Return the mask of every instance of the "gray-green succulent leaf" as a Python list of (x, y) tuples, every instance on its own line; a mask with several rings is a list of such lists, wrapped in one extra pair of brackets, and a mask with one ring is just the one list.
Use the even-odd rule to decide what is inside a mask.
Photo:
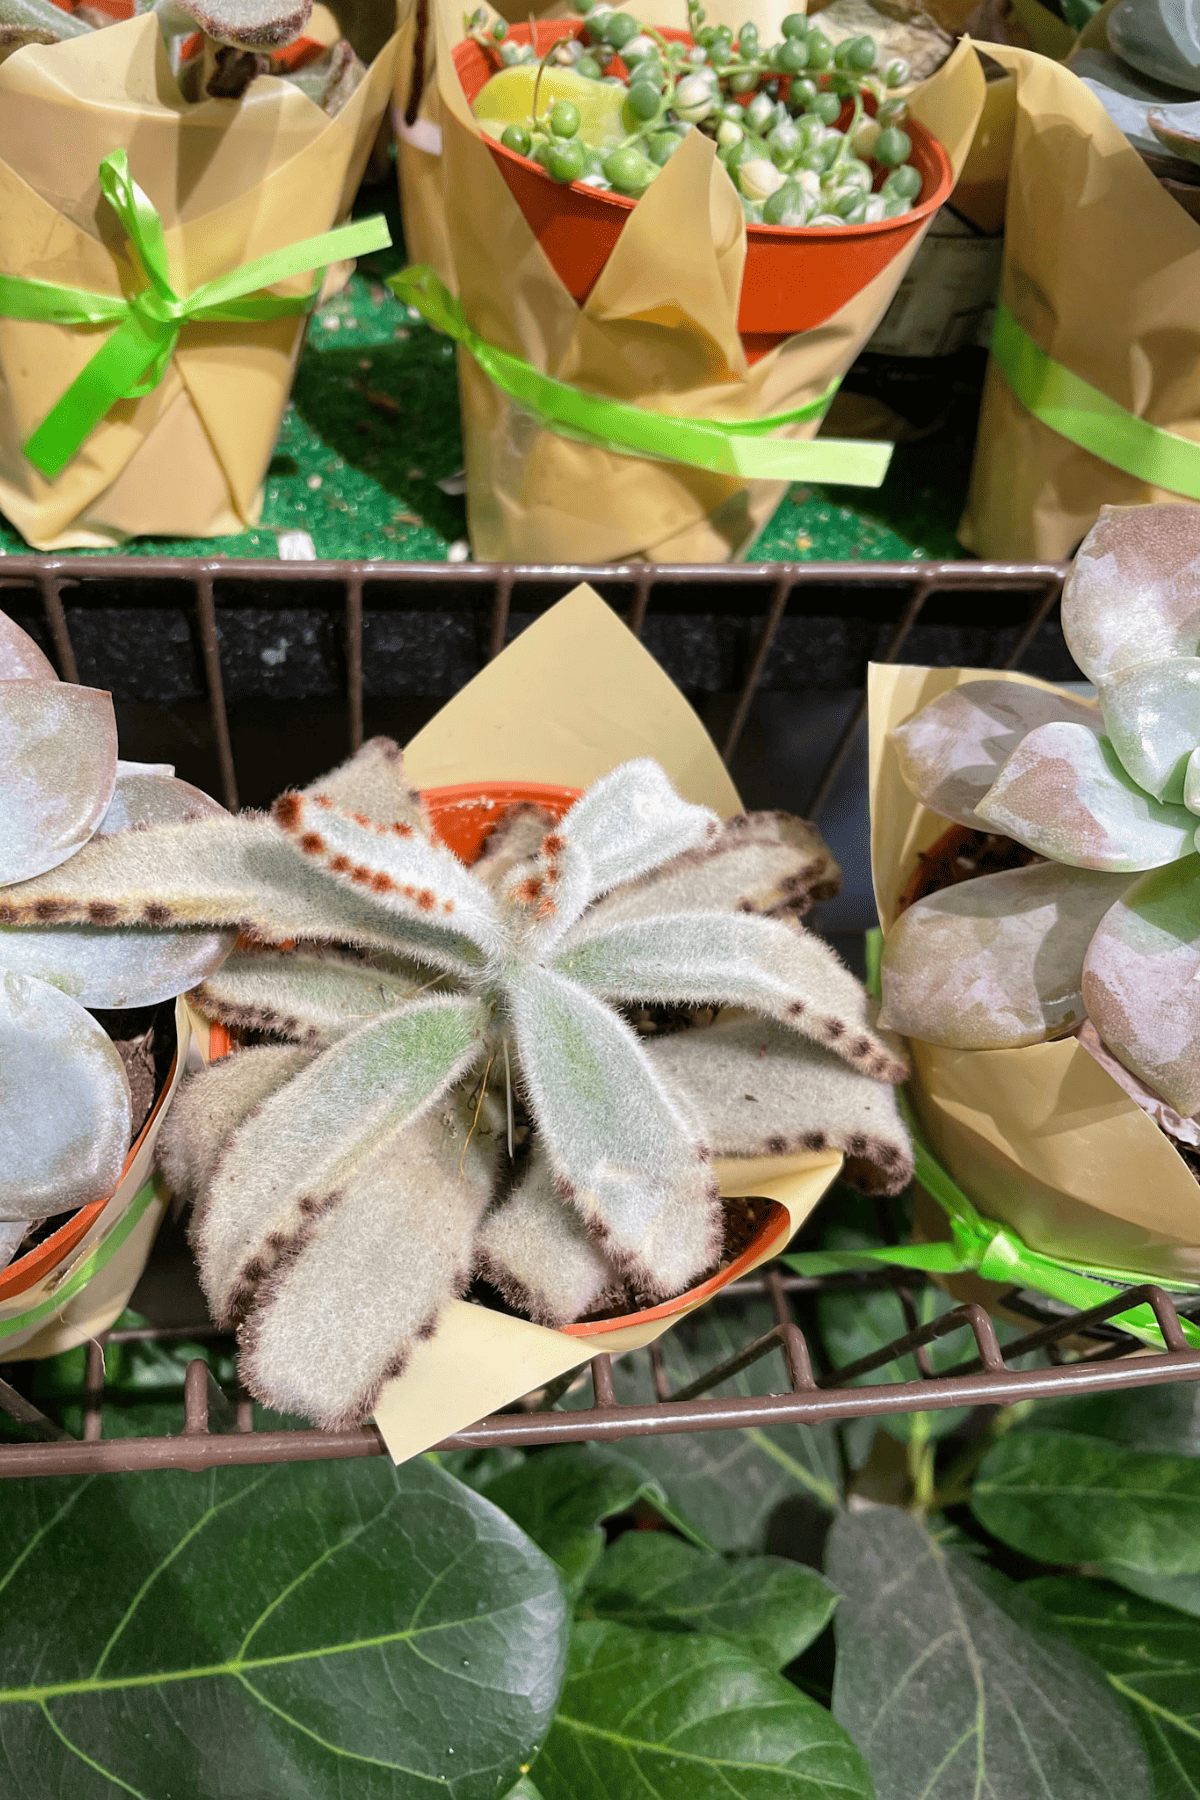
[(1109, 48), (1130, 66), (1154, 80), (1200, 93), (1200, 0), (1121, 0), (1108, 17), (1106, 28)]
[(1184, 1116), (1200, 1112), (1200, 883), (1196, 853), (1200, 798), (1200, 505), (1163, 505), (1105, 509), (1079, 550), (1063, 592), (1062, 631), (1080, 668), (1098, 685), (1098, 709), (1033, 688), (1020, 700), (1015, 683), (970, 682), (923, 708), (894, 735), (904, 779), (926, 805), (961, 824), (1011, 837), (1049, 862), (967, 881), (920, 900), (891, 928), (883, 959), (884, 1020), (905, 1035), (961, 1050), (1016, 1047), (1075, 1031), (1089, 1018), (1111, 1055)]
[(117, 730), (110, 696), (97, 690), (59, 683), (56, 678), (0, 680), (0, 886), (25, 880), (56, 867), (75, 854), (96, 832), (111, 802), (116, 781)]
[[(91, 29), (88, 24), (53, 4), (53, 0), (0, 0), (0, 63), (15, 51), (32, 44), (52, 44), (87, 33)], [(4, 671), (3, 660), (0, 655), (0, 679), (11, 679)]]
[(295, 950), (236, 953), (195, 989), (194, 1000), (208, 1016), (239, 1031), (266, 1033), (302, 1043), (326, 1046), (367, 1019), (396, 1008), (431, 987), (427, 972), (412, 967), (407, 974), (379, 967), (361, 959), (328, 951), (318, 954)]

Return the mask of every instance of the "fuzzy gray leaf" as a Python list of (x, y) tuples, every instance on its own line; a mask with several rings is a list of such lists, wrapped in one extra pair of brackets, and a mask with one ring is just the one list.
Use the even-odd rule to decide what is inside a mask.
[[(52, 44), (86, 33), (91, 29), (85, 22), (53, 4), (51, 0), (0, 0), (0, 61), (25, 44)], [(2, 662), (0, 662), (0, 678), (9, 679)]]
[(327, 1044), (370, 1017), (396, 1009), (428, 985), (428, 978), (374, 967), (357, 959), (329, 952), (265, 951), (238, 952), (196, 990), (195, 1003), (208, 1015), (238, 1029), (266, 1031), (288, 1039)]
[(831, 898), (840, 889), (841, 871), (816, 828), (791, 814), (759, 811), (730, 818), (701, 847), (688, 851), (637, 880), (615, 889), (590, 908), (577, 930), (672, 912), (802, 912), (817, 901)]
[(868, 1018), (868, 1000), (859, 982), (843, 967), (830, 947), (802, 927), (751, 915), (707, 913), (665, 915), (575, 934), (571, 947), (558, 955), (556, 969), (607, 999), (637, 1003), (729, 1005), (753, 1008), (825, 1046), (875, 1080), (899, 1081), (908, 1073), (900, 1056), (874, 1033)]
[(348, 41), (344, 37), (332, 45), (320, 56), (305, 64), (290, 75), (291, 84), (305, 94), (330, 117), (336, 117), (361, 83), (366, 73), (365, 67)]
[(651, 1062), (673, 1091), (681, 1092), (700, 1119), (715, 1156), (724, 1159), (834, 1150), (846, 1156), (845, 1177), (867, 1192), (893, 1194), (903, 1191), (912, 1177), (912, 1152), (891, 1087), (865, 1077), (828, 1052), (769, 1021), (730, 1010), (709, 1027), (664, 1034), (645, 1042)]
[(39, 930), (0, 926), (0, 966), (49, 982), (87, 1008), (127, 1008), (155, 1004), (186, 992), (217, 970), (236, 942), (236, 931), (127, 929), (92, 926), (46, 926)]
[(297, 855), (337, 885), (370, 894), (378, 911), (405, 924), (434, 925), (467, 939), (484, 957), (498, 955), (502, 941), (500, 913), (488, 894), (448, 849), (432, 843), (407, 824), (377, 825), (349, 817), (327, 802), (287, 793), (276, 802), (271, 814)]
[(312, 0), (177, 0), (180, 9), (189, 14), (204, 33), (217, 42), (245, 49), (273, 50), (289, 44), (302, 34), (311, 12)]
[(0, 790), (0, 884), (19, 882), (50, 870), (72, 857), (97, 829), (112, 798), (116, 776), (117, 736), (111, 697), (97, 690), (39, 679), (0, 681), (0, 766), (5, 774)]
[(111, 1195), (119, 1182), (131, 1134), (130, 1091), (121, 1060), (102, 1027), (80, 1006), (53, 987), (15, 973), (0, 973), (0, 1220), (26, 1220), (76, 1208)]
[(419, 793), (407, 780), (401, 749), (392, 739), (378, 736), (365, 742), (350, 759), (303, 790), (307, 798), (325, 797), (340, 811), (353, 817), (361, 815), (377, 826), (409, 825), (417, 835), (429, 836)]
[(485, 839), (472, 871), (494, 894), (501, 894), (517, 871), (526, 872), (526, 865), (532, 865), (537, 860), (544, 837), (556, 827), (555, 816), (546, 808), (531, 802), (512, 806), (503, 815)]
[(171, 1192), (181, 1199), (193, 1203), (209, 1184), (219, 1161), (233, 1134), (265, 1100), (309, 1064), (317, 1051), (303, 1046), (260, 1046), (238, 1051), (213, 1062), (209, 1067), (187, 1078), (181, 1085), (160, 1130), (157, 1145), (158, 1161)]
[(127, 832), (88, 843), (62, 867), (0, 894), (0, 924), (78, 923), (239, 926), (266, 944), (303, 940), (334, 941), (386, 952), (405, 951), (417, 960), (465, 977), (479, 968), (479, 949), (459, 932), (383, 913), (370, 897), (323, 879), (307, 859), (296, 854), (268, 818), (245, 815), (200, 820), (188, 825)]
[(478, 1271), (513, 1304), (539, 1324), (557, 1328), (604, 1304), (620, 1287), (618, 1274), (589, 1235), (578, 1210), (559, 1195), (545, 1154), (536, 1149), (524, 1178), (502, 1205), (489, 1215), (479, 1230), (476, 1253)]
[(195, 1212), (191, 1231), (207, 1296), (221, 1321), (239, 1316), (289, 1244), (305, 1232), (320, 1203), (373, 1148), (421, 1116), (480, 1057), (487, 1010), (478, 1002), (445, 998), (420, 1002), (364, 1025), (335, 1044), (274, 1095), (235, 1134)]
[(496, 1140), (472, 1129), (468, 1108), (439, 1111), (390, 1136), (342, 1173), (339, 1193), (315, 1195), (319, 1204), (256, 1293), (254, 1306), (240, 1328), (242, 1378), (257, 1398), (281, 1410), (302, 1413), (328, 1429), (342, 1429), (370, 1415), (384, 1381), (401, 1372), (415, 1340), (431, 1334), (448, 1299), (463, 1292), (470, 1278), (474, 1232), (490, 1194), (497, 1156)]
[(553, 913), (555, 933), (567, 931), (590, 902), (622, 883), (633, 880), (703, 843), (719, 829), (718, 816), (707, 808), (688, 803), (679, 796), (658, 764), (646, 758), (624, 763), (596, 782), (568, 811), (544, 843), (540, 871), (544, 886), (541, 914)]
[(1200, 643), (1200, 505), (1162, 504), (1150, 506), (1106, 507), (1080, 547), (1064, 584), (1061, 628), (1075, 662), (1092, 681), (1101, 682), (1121, 669), (1177, 655), (1194, 656)]
[[(4, 613), (0, 611), (0, 681), (29, 680), (57, 683), (58, 677), (52, 664), (29, 635)], [(42, 15), (42, 8), (61, 17), (60, 9), (52, 7), (51, 0), (0, 0), (0, 33), (7, 26), (18, 26), (22, 18), (31, 23)], [(46, 24), (57, 24), (57, 19)]]
[(1104, 724), (1097, 708), (1057, 693), (1012, 680), (992, 679), (967, 682), (937, 697), (891, 734), (905, 784), (932, 812), (969, 828), (984, 829), (975, 808), (988, 792), (1011, 754), (1030, 730), (1055, 720), (1071, 720), (1098, 733)]
[(587, 1221), (602, 1235), (604, 1249), (618, 1267), (634, 1270), (653, 1292), (675, 1294), (713, 1260), (721, 1242), (716, 1183), (695, 1122), (679, 1099), (661, 1082), (633, 1031), (607, 1007), (561, 976), (532, 965), (519, 970), (507, 987), (521, 1075), (552, 1169)]
[(899, 916), (888, 934), (882, 964), (883, 1024), (904, 1035), (930, 1043), (974, 1050), (1020, 1046), (1044, 1041), (1078, 1026), (1085, 1016), (1082, 989), (1084, 959), (1100, 921), (1136, 878), (1045, 863), (974, 878), (921, 899)]

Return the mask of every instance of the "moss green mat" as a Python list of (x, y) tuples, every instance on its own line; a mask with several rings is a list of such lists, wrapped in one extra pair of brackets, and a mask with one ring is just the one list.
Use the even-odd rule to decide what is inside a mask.
[[(416, 561), (458, 559), (467, 551), (464, 500), (438, 487), (459, 472), (462, 463), (455, 356), (451, 345), (395, 300), (381, 279), (402, 263), (402, 251), (395, 250), (363, 259), (345, 292), (315, 314), (268, 474), (262, 524), (253, 531), (221, 539), (141, 539), (122, 547), (124, 554), (272, 558), (278, 555), (278, 533), (300, 530), (310, 534), (318, 558)], [(832, 487), (793, 487), (751, 552), (751, 560), (887, 560), (960, 555), (953, 531), (961, 510), (970, 458), (971, 404), (967, 395), (950, 425), (933, 437), (897, 448), (885, 486), (874, 492)], [(385, 211), (399, 245), (394, 183), (365, 189), (355, 212)], [(27, 550), (17, 532), (0, 517), (0, 555)]]

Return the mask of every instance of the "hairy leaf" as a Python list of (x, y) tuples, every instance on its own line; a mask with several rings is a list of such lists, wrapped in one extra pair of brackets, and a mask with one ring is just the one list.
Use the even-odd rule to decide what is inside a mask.
[(1045, 863), (974, 878), (922, 898), (900, 915), (887, 935), (882, 963), (883, 1023), (908, 1037), (961, 1049), (994, 1049), (1037, 1043), (1061, 1035), (1082, 1023), (1085, 1016), (1082, 988), (1084, 961), (1098, 925), (1130, 886), (1132, 877)]
[[(712, 1547), (728, 1551), (762, 1551), (778, 1519), (799, 1503), (833, 1513), (840, 1504), (838, 1447), (832, 1427), (791, 1424), (726, 1431), (671, 1434), (626, 1439), (621, 1454), (660, 1483), (671, 1504)], [(764, 1301), (736, 1301), (723, 1296), (695, 1314), (679, 1321), (660, 1343), (668, 1389), (674, 1393), (768, 1332), (776, 1323), (772, 1308)], [(760, 1395), (785, 1391), (788, 1383), (780, 1351), (775, 1351), (710, 1390), (716, 1397)], [(640, 1355), (619, 1360), (613, 1367), (615, 1395), (622, 1404), (647, 1405), (657, 1398), (647, 1357)], [(590, 1404), (591, 1394), (567, 1395), (560, 1405)]]
[(825, 1046), (875, 1080), (900, 1081), (908, 1071), (899, 1056), (876, 1036), (868, 1022), (868, 1000), (860, 983), (845, 969), (829, 946), (801, 927), (751, 915), (709, 913), (672, 914), (614, 925), (574, 939), (572, 946), (561, 951), (553, 966), (606, 999), (639, 1003), (743, 1006), (772, 1017)]
[(350, 759), (306, 788), (304, 792), (307, 799), (326, 798), (343, 813), (352, 817), (363, 815), (375, 826), (409, 825), (417, 835), (429, 836), (419, 793), (407, 780), (401, 749), (392, 739), (377, 737), (366, 741)]
[(601, 1234), (605, 1253), (620, 1267), (634, 1271), (654, 1291), (671, 1295), (712, 1262), (721, 1241), (716, 1181), (693, 1118), (658, 1077), (631, 1028), (577, 985), (548, 970), (530, 966), (515, 971), (507, 988), (522, 1078), (538, 1124), (538, 1135), (556, 1174), (566, 1185), (564, 1195)]
[(191, 16), (203, 32), (217, 42), (247, 49), (274, 50), (292, 42), (302, 34), (311, 12), (312, 0), (172, 0)]
[(646, 1040), (647, 1056), (672, 1089), (684, 1094), (700, 1119), (715, 1157), (736, 1158), (833, 1149), (844, 1153), (847, 1179), (869, 1192), (898, 1193), (908, 1185), (912, 1174), (912, 1153), (892, 1087), (868, 1079), (838, 1057), (781, 1026), (731, 1009), (708, 1027), (665, 1034)]
[(415, 973), (404, 975), (326, 950), (320, 953), (255, 951), (234, 954), (196, 990), (195, 1001), (208, 1015), (236, 1028), (265, 1031), (290, 1039), (327, 1044), (370, 1017), (396, 1009), (428, 985), (428, 978)]
[(1149, 1773), (1132, 1722), (1114, 1705), (1101, 1673), (1071, 1651), (1031, 1605), (1022, 1607), (1018, 1588), (968, 1554), (941, 1546), (915, 1518), (888, 1506), (838, 1517), (831, 1533), (825, 1571), (842, 1597), (835, 1616), (837, 1647), (832, 1711), (865, 1753), (879, 1800), (1016, 1800), (1035, 1795), (1064, 1800), (1145, 1800)]
[(1043, 1609), (1084, 1654), (1102, 1667), (1113, 1689), (1131, 1709), (1140, 1728), (1152, 1774), (1154, 1800), (1200, 1800), (1200, 1623), (1091, 1579), (1048, 1577), (1026, 1583), (1023, 1592)]
[(322, 1054), (274, 1095), (236, 1132), (193, 1216), (192, 1234), (206, 1293), (221, 1320), (235, 1317), (290, 1244), (307, 1231), (323, 1197), (335, 1191), (347, 1172), (377, 1145), (433, 1107), (442, 1093), (481, 1056), (485, 1012), (476, 1001), (444, 999), (420, 1002), (359, 1027)]
[(545, 1154), (536, 1149), (524, 1174), (509, 1197), (482, 1224), (476, 1240), (476, 1269), (513, 1304), (538, 1323), (557, 1328), (609, 1303), (616, 1304), (624, 1291), (614, 1268), (589, 1235), (580, 1212), (560, 1197)]
[(976, 830), (983, 825), (975, 809), (989, 791), (1006, 762), (1029, 731), (1056, 720), (1069, 720), (1098, 733), (1103, 723), (1096, 708), (1059, 693), (1008, 679), (969, 681), (937, 697), (891, 734), (905, 784), (932, 812)]
[[(4, 613), (0, 611), (0, 681), (19, 680), (57, 682), (58, 677), (53, 665), (38, 647), (34, 640)], [(4, 27), (45, 21), (47, 29), (58, 21), (45, 19), (42, 8), (51, 11), (50, 0), (0, 0), (0, 33)]]
[(1040, 726), (1022, 741), (983, 800), (977, 805), (978, 816), (990, 830), (1002, 832), (1053, 860), (1079, 868), (1115, 871), (1134, 871), (1158, 867), (1191, 852), (1195, 819), (1183, 806), (1167, 806), (1143, 792), (1123, 769), (1110, 743), (1077, 723)]
[(494, 893), (498, 894), (506, 890), (510, 881), (518, 872), (529, 873), (525, 865), (532, 865), (538, 857), (544, 837), (555, 828), (556, 818), (547, 808), (532, 802), (513, 804), (504, 812), (485, 838), (478, 857), (472, 866), (474, 874)]
[(1120, 670), (1101, 685), (1100, 696), (1106, 731), (1125, 770), (1139, 786), (1163, 802), (1183, 803), (1186, 764), (1200, 740), (1200, 658), (1192, 655)]
[(0, 681), (0, 766), (5, 774), (0, 790), (0, 884), (20, 882), (56, 868), (84, 846), (103, 818), (113, 795), (116, 776), (117, 736), (111, 696), (94, 689), (38, 679)]
[(1200, 959), (1200, 857), (1192, 855), (1173, 865), (1140, 878), (1109, 910), (1092, 938), (1083, 969), (1082, 993), (1089, 1017), (1113, 1055), (1186, 1118), (1200, 1110), (1200, 983), (1195, 978)]
[(255, 1291), (252, 1306), (239, 1331), (242, 1378), (253, 1395), (282, 1411), (302, 1413), (327, 1429), (340, 1429), (369, 1417), (384, 1381), (402, 1372), (416, 1340), (431, 1335), (448, 1300), (464, 1293), (471, 1275), (473, 1236), (492, 1189), (497, 1147), (488, 1134), (473, 1130), (469, 1111), (463, 1107), (437, 1111), (384, 1138), (359, 1160), (339, 1171), (336, 1193), (314, 1184), (314, 1209)]
[(553, 1448), (495, 1477), (480, 1490), (515, 1521), (557, 1563), (569, 1593), (577, 1594), (604, 1551), (605, 1537), (601, 1522), (643, 1503), (667, 1515), (670, 1509), (662, 1487), (619, 1452), (597, 1444)]
[(21, 1799), (188, 1796), (188, 1800), (403, 1800), (438, 1791), (452, 1800), (496, 1800), (527, 1765), (553, 1714), (563, 1670), (568, 1620), (554, 1566), (496, 1509), (422, 1459), (397, 1469), (384, 1459), (9, 1483), (0, 1517), (1, 1754), (5, 1768), (22, 1771)]
[[(56, 43), (85, 33), (91, 29), (85, 22), (53, 4), (53, 0), (0, 0), (0, 61), (23, 45)], [(11, 679), (4, 664), (0, 661), (0, 678)], [(20, 629), (4, 620), (14, 633)]]
[(317, 1050), (306, 1046), (255, 1046), (221, 1058), (183, 1081), (162, 1124), (157, 1142), (158, 1161), (170, 1189), (178, 1197), (192, 1204), (206, 1188), (233, 1134), (260, 1105), (311, 1062)]
[(10, 1221), (0, 1221), (0, 1269), (5, 1268), (15, 1255), (32, 1221), (19, 1219)]
[(111, 1195), (119, 1182), (131, 1134), (130, 1090), (120, 1058), (102, 1027), (75, 1002), (44, 982), (0, 970), (0, 1220), (27, 1220), (76, 1208)]
[(1122, 669), (1172, 656), (1195, 656), (1200, 645), (1200, 506), (1192, 505), (1103, 507), (1099, 520), (1082, 543), (1065, 583), (1062, 604), (1062, 630), (1073, 658), (1089, 679), (1100, 683)]
[(1072, 1433), (1026, 1428), (1006, 1434), (989, 1452), (979, 1470), (970, 1503), (975, 1517), (995, 1536), (1028, 1555), (1053, 1564), (1098, 1563), (1119, 1582), (1123, 1565), (1150, 1576), (1200, 1573), (1200, 1459), (1140, 1453)]
[(567, 1676), (558, 1712), (532, 1773), (545, 1800), (607, 1800), (644, 1793), (660, 1800), (827, 1800), (871, 1800), (871, 1780), (861, 1756), (827, 1711), (734, 1643), (715, 1637), (636, 1630), (617, 1623), (577, 1624), (572, 1636)]
[(644, 1629), (690, 1632), (729, 1639), (772, 1668), (783, 1668), (820, 1635), (832, 1617), (838, 1597), (817, 1572), (778, 1557), (727, 1559), (658, 1531), (626, 1531), (611, 1545), (589, 1577), (581, 1613)]

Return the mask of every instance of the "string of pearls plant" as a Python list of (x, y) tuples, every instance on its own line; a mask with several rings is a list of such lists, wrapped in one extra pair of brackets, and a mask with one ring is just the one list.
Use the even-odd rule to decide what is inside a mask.
[[(574, 183), (639, 197), (692, 130), (701, 130), (717, 143), (717, 154), (736, 185), (748, 222), (786, 226), (833, 226), (881, 220), (911, 211), (922, 185), (908, 134), (901, 127), (907, 104), (895, 91), (909, 80), (909, 65), (900, 57), (881, 63), (876, 40), (864, 34), (834, 45), (815, 22), (796, 12), (783, 20), (781, 41), (764, 47), (752, 22), (739, 30), (709, 25), (699, 0), (687, 0), (691, 44), (670, 40), (602, 0), (583, 0), (583, 36), (564, 35), (541, 57), (526, 118), (503, 121), (490, 116), (487, 94), (511, 70), (538, 62), (533, 47), (513, 40), (503, 19), (490, 24), (482, 7), (464, 20), (467, 33), (502, 65), (476, 101), (476, 115), (507, 149), (532, 158), (560, 183)], [(612, 107), (590, 104), (587, 83), (622, 90)], [(628, 74), (615, 71), (616, 57)]]

